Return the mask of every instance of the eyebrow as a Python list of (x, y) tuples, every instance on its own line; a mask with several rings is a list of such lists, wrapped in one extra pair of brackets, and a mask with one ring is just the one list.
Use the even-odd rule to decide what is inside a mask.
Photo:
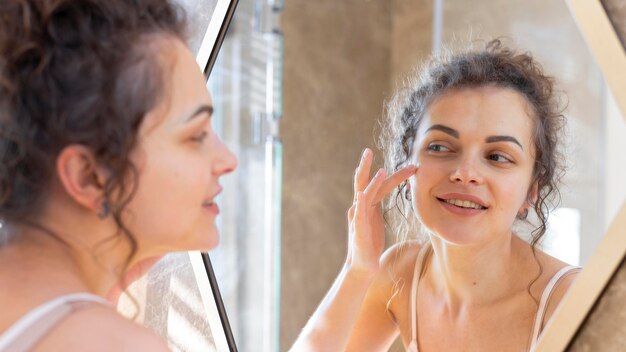
[(200, 105), (186, 120), (187, 123), (196, 117), (204, 113), (208, 113), (208, 114), (210, 118), (213, 114), (214, 110), (213, 106), (209, 105)]
[[(490, 136), (485, 139), (486, 143), (509, 142), (516, 143), (523, 151), (524, 149), (520, 142), (515, 138), (511, 136), (501, 135), (496, 136)], [(428, 132), (432, 130), (437, 130), (445, 133), (457, 139), (458, 139), (460, 135), (458, 131), (446, 126), (438, 124), (434, 124), (425, 131)]]
[(524, 149), (520, 142), (515, 138), (511, 136), (491, 136), (486, 138), (486, 142), (488, 143), (505, 142), (511, 142), (517, 144), (523, 151)]
[(449, 127), (443, 125), (437, 124), (435, 124), (428, 128), (425, 132), (428, 132), (432, 130), (438, 130), (450, 135), (458, 140), (459, 136), (459, 132)]

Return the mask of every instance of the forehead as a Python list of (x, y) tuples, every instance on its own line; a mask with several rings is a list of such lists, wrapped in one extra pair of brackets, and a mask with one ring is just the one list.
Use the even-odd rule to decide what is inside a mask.
[(155, 128), (176, 126), (183, 122), (199, 105), (212, 105), (211, 98), (205, 84), (204, 76), (189, 49), (176, 37), (160, 38), (161, 42), (154, 50), (160, 50), (159, 55), (163, 72), (164, 95), (162, 99), (153, 111), (149, 112), (144, 120), (142, 128), (147, 131)]
[(534, 122), (533, 118), (532, 109), (524, 96), (513, 89), (493, 86), (485, 86), (481, 87), (472, 87), (450, 90), (437, 97), (429, 106), (426, 111), (423, 122), (418, 130), (422, 132), (434, 124), (441, 124), (457, 130), (462, 134), (464, 133), (495, 135), (512, 135), (525, 140), (530, 139)]

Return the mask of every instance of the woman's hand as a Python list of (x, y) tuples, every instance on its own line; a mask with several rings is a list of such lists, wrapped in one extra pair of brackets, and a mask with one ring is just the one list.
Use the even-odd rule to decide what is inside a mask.
[(366, 147), (355, 173), (354, 184), (354, 197), (353, 204), (348, 211), (349, 231), (348, 253), (346, 263), (350, 270), (368, 275), (374, 275), (379, 270), (379, 260), (384, 248), (385, 237), (384, 232), (384, 223), (380, 201), (396, 187), (415, 173), (417, 169), (414, 165), (406, 166), (387, 178), (384, 170), (380, 168), (374, 177), (370, 180), (370, 172), (373, 159), (373, 152)]

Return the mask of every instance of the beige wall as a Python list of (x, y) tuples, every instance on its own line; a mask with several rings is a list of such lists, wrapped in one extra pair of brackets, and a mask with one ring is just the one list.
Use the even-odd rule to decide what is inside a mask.
[(332, 283), (345, 259), (347, 229), (345, 213), (352, 200), (352, 175), (362, 149), (372, 145), (376, 118), (380, 117), (390, 75), (390, 6), (387, 0), (366, 1), (360, 0), (287, 0), (281, 21), (284, 34), (284, 117), (281, 125), (284, 147), (282, 250), (281, 350), (287, 350)]
[[(382, 115), (384, 103), (407, 72), (430, 53), (432, 37), (432, 0), (341, 0), (287, 0), (280, 24), (285, 34), (284, 51), (284, 118), (281, 125), (284, 147), (282, 251), (282, 275), (281, 350), (287, 350), (332, 283), (345, 258), (347, 227), (345, 213), (352, 200), (352, 176), (362, 149), (367, 146), (374, 147), (377, 136), (377, 122)], [(378, 162), (383, 157), (377, 152)]]

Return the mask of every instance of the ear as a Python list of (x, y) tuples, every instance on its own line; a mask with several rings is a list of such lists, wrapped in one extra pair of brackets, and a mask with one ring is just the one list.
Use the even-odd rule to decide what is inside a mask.
[(104, 196), (104, 185), (107, 179), (105, 169), (98, 166), (95, 156), (90, 149), (83, 145), (73, 144), (65, 147), (59, 154), (56, 161), (56, 172), (62, 186), (68, 196), (80, 205), (97, 213), (100, 209)]
[(538, 199), (538, 192), (539, 194), (538, 186), (538, 182), (536, 181), (535, 180), (529, 189), (528, 194), (527, 201), (530, 206), (534, 206)]

